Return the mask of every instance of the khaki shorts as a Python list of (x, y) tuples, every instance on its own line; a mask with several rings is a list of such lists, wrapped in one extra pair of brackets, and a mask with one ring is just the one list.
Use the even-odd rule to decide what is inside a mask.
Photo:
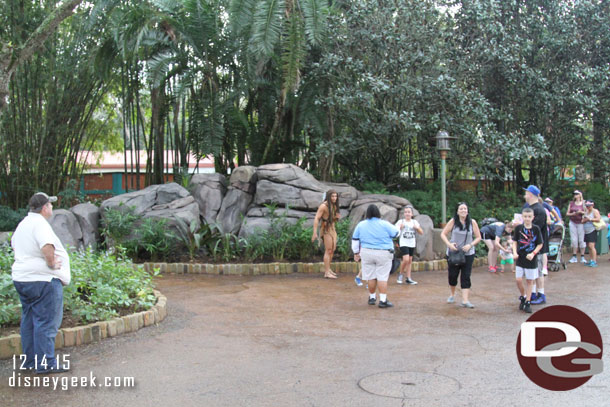
[(387, 250), (378, 250), (362, 248), (360, 252), (362, 265), (362, 280), (377, 280), (383, 282), (388, 280), (390, 273), (394, 254)]

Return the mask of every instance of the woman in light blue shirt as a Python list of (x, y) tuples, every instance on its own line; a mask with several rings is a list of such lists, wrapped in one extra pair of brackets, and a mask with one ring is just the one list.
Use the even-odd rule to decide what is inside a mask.
[(381, 218), (380, 212), (376, 205), (372, 204), (368, 206), (366, 213), (366, 219), (360, 222), (354, 231), (352, 238), (352, 247), (355, 261), (362, 261), (362, 268), (363, 280), (368, 280), (369, 294), (368, 305), (375, 305), (376, 301), (376, 292), (377, 284), (379, 287), (380, 299), (378, 307), (383, 308), (391, 307), (394, 305), (387, 300), (387, 283), (391, 268), (394, 255), (394, 248), (393, 239), (397, 237), (400, 232), (395, 226)]

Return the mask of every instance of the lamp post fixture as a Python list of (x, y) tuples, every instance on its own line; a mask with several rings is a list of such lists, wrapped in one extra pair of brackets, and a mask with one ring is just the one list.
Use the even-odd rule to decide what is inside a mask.
[(450, 144), (449, 140), (456, 138), (454, 137), (450, 137), (448, 133), (444, 130), (440, 130), (435, 137), (437, 150), (439, 150), (441, 159), (441, 180), (442, 202), (442, 211), (441, 226), (444, 226), (446, 223), (446, 161), (447, 153), (450, 149)]

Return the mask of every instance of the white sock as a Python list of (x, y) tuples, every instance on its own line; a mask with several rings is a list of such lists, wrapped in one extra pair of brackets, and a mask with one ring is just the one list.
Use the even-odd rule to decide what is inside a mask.
[(387, 294), (381, 294), (380, 292), (380, 301), (382, 302), (386, 302), (387, 300)]
[(371, 294), (370, 292), (369, 297), (372, 299), (376, 299), (376, 294), (374, 293)]
[(538, 290), (539, 295), (540, 294), (544, 294), (544, 289), (542, 288)]

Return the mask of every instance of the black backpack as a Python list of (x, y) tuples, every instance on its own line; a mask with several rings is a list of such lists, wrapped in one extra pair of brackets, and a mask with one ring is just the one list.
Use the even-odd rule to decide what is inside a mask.
[(484, 218), (481, 222), (480, 226), (481, 228), (488, 225), (498, 222), (499, 222), (498, 219), (497, 219), (493, 217), (487, 217), (489, 218)]

